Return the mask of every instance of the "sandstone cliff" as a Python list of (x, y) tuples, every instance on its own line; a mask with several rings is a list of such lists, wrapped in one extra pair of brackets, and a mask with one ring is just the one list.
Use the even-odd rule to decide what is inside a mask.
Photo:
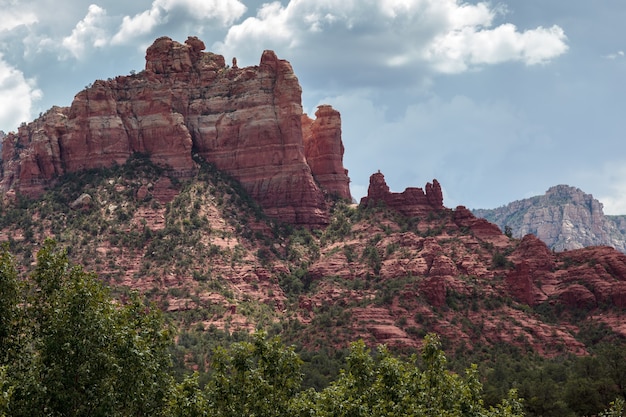
[(342, 164), (343, 151), (339, 114), (329, 106), (320, 107), (316, 121), (306, 120), (306, 147), (303, 135), (303, 113), (301, 103), (301, 88), (289, 62), (280, 59), (271, 51), (264, 51), (258, 66), (242, 68), (226, 66), (223, 56), (204, 51), (204, 43), (193, 36), (182, 44), (162, 36), (147, 49), (145, 70), (137, 74), (99, 81), (77, 94), (70, 108), (54, 107), (36, 120), (19, 128), (18, 133), (10, 133), (3, 141), (0, 192), (12, 190), (29, 195), (38, 195), (61, 174), (92, 168), (122, 164), (134, 153), (146, 153), (154, 162), (171, 167), (175, 176), (190, 176), (197, 168), (192, 158), (195, 153), (235, 177), (269, 215), (291, 223), (315, 226), (327, 224), (328, 216), (324, 194), (331, 193), (350, 199), (348, 175)]
[(426, 192), (422, 188), (410, 187), (401, 193), (392, 193), (389, 188), (384, 178), (384, 176), (380, 171), (370, 176), (370, 183), (368, 189), (368, 195), (362, 198), (360, 204), (365, 207), (382, 203), (388, 207), (398, 211), (407, 216), (418, 216), (444, 209), (442, 191), (439, 183), (436, 179), (431, 183), (426, 184)]
[(328, 105), (321, 105), (316, 112), (314, 121), (306, 115), (302, 116), (303, 138), (306, 158), (314, 176), (322, 188), (335, 195), (345, 198), (350, 198), (348, 171), (343, 167), (342, 159), (344, 152), (344, 148), (341, 138), (341, 122), (340, 113)]
[(527, 234), (532, 233), (546, 243), (548, 247), (558, 251), (576, 249), (590, 246), (601, 245), (611, 246), (622, 252), (626, 252), (626, 225), (621, 216), (604, 216), (601, 202), (577, 188), (564, 185), (559, 185), (550, 188), (544, 195), (516, 201), (502, 207), (490, 210), (486, 209), (474, 210), (474, 214), (484, 218), (496, 224), (504, 231), (505, 226), (509, 226), (515, 237), (521, 237)]

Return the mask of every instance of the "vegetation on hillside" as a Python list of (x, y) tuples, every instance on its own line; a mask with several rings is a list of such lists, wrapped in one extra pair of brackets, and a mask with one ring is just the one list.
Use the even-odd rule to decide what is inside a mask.
[[(584, 309), (565, 308), (548, 302), (533, 308), (497, 291), (511, 265), (510, 254), (519, 242), (513, 238), (504, 250), (473, 238), (471, 229), (453, 225), (451, 209), (412, 219), (381, 206), (357, 207), (343, 201), (333, 201), (329, 226), (322, 230), (298, 229), (266, 218), (237, 182), (202, 161), (196, 177), (179, 180), (138, 154), (125, 165), (67, 175), (38, 200), (22, 198), (0, 205), (0, 231), (14, 257), (3, 251), (2, 277), (16, 277), (2, 282), (0, 306), (2, 354), (0, 406), (22, 407), (28, 394), (38, 406), (56, 407), (41, 395), (59, 389), (55, 378), (74, 373), (60, 366), (49, 370), (39, 362), (67, 356), (67, 346), (85, 344), (75, 358), (91, 365), (80, 368), (100, 383), (86, 391), (83, 385), (72, 388), (79, 403), (100, 409), (116, 402), (107, 415), (133, 415), (130, 410), (166, 409), (172, 415), (194, 415), (188, 408), (200, 403), (197, 416), (215, 408), (211, 389), (225, 389), (229, 376), (216, 386), (217, 364), (221, 363), (224, 376), (237, 374), (235, 362), (250, 354), (246, 363), (258, 365), (256, 330), (268, 332), (264, 340), (279, 357), (296, 357), (298, 378), (297, 388), (289, 393), (291, 413), (299, 400), (306, 401), (313, 415), (333, 415), (325, 402), (360, 396), (355, 379), (345, 379), (351, 363), (361, 348), (369, 355), (372, 376), (389, 368), (399, 375), (410, 374), (401, 384), (418, 388), (414, 373), (425, 371), (419, 348), (389, 346), (388, 350), (374, 351), (349, 343), (362, 338), (368, 347), (375, 345), (368, 319), (360, 319), (354, 311), (370, 308), (393, 311), (393, 325), (421, 343), (430, 332), (439, 332), (438, 345), (449, 356), (444, 371), (467, 385), (465, 370), (476, 362), (475, 376), (483, 387), (481, 410), (495, 409), (513, 388), (523, 398), (522, 407), (527, 416), (577, 416), (598, 414), (617, 398), (613, 410), (617, 414), (626, 393), (626, 342)], [(413, 253), (397, 241), (397, 235), (438, 241), (454, 262), (473, 256), (494, 273), (491, 282), (469, 275), (457, 277), (463, 288), (447, 288), (442, 304), (435, 305), (420, 288), (426, 277), (410, 273), (393, 279), (383, 279), (385, 265), (392, 261), (411, 262)], [(569, 331), (591, 354), (585, 357), (570, 356), (558, 340), (550, 347), (552, 357), (537, 356), (528, 340), (535, 335), (531, 325), (515, 321), (514, 312)], [(60, 292), (38, 289), (45, 269), (34, 256), (41, 247), (63, 277)], [(158, 357), (151, 374), (121, 375), (124, 348), (152, 354), (137, 358), (133, 366)], [(112, 394), (118, 387), (150, 385), (150, 378), (158, 378), (167, 389), (148, 391), (135, 403)], [(360, 275), (315, 277), (311, 272), (315, 263), (342, 261)], [(506, 329), (521, 329), (514, 346), (485, 339), (485, 329), (493, 323)], [(171, 181), (172, 201), (164, 202), (155, 197), (156, 184), (165, 177)], [(72, 313), (87, 311), (82, 329), (70, 333)], [(71, 206), (85, 192), (93, 198), (92, 204), (81, 207)], [(100, 301), (109, 300), (106, 308), (80, 299), (87, 292)], [(53, 319), (48, 316), (66, 304), (76, 310)], [(26, 347), (27, 355), (15, 363), (6, 356)], [(609, 304), (597, 307), (598, 313), (624, 314)], [(80, 335), (113, 332), (105, 340), (84, 338)], [(363, 410), (388, 409), (363, 399)], [(55, 294), (48, 307), (38, 299), (48, 291)], [(148, 212), (161, 216), (157, 227), (144, 217)], [(106, 404), (89, 403), (91, 396), (106, 398)], [(49, 235), (59, 243), (39, 245)], [(71, 265), (78, 262), (99, 278)], [(43, 331), (45, 326), (55, 326), (63, 331)], [(353, 391), (341, 391), (340, 384), (353, 386)], [(47, 344), (42, 341), (50, 335), (59, 338)], [(287, 348), (277, 341), (276, 335), (294, 348)], [(7, 336), (22, 328), (19, 339)], [(119, 373), (102, 377), (113, 368)], [(109, 353), (97, 353), (101, 346)], [(243, 280), (239, 271), (248, 271)], [(299, 304), (310, 301), (306, 309)]]
[(218, 348), (213, 357), (210, 378), (204, 387), (199, 386), (197, 374), (192, 374), (178, 383), (174, 381), (167, 348), (172, 341), (172, 334), (159, 311), (134, 294), (122, 303), (115, 302), (104, 285), (93, 275), (70, 263), (65, 252), (57, 249), (53, 241), (48, 240), (38, 253), (36, 267), (28, 279), (19, 276), (11, 255), (5, 247), (0, 254), (1, 317), (0, 328), (0, 415), (8, 416), (353, 416), (522, 416), (521, 405), (513, 390), (498, 407), (485, 408), (475, 365), (462, 376), (446, 370), (446, 360), (436, 336), (426, 336), (419, 365), (416, 357), (406, 360), (394, 357), (383, 347), (373, 354), (362, 342), (353, 343), (345, 370), (324, 390), (302, 390), (301, 360), (291, 347), (284, 346), (277, 337), (267, 338), (264, 332), (257, 332), (252, 342), (238, 342), (227, 348)]

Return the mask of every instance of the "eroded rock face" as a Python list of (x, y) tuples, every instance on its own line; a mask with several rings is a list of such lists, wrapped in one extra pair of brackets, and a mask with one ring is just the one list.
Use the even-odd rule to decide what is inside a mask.
[(147, 153), (154, 162), (169, 166), (180, 177), (190, 176), (197, 168), (191, 156), (195, 153), (236, 178), (269, 215), (291, 223), (316, 226), (326, 224), (328, 216), (322, 189), (349, 199), (348, 176), (342, 164), (343, 149), (339, 114), (329, 106), (322, 106), (318, 112), (320, 120), (307, 121), (307, 156), (303, 139), (301, 88), (289, 62), (280, 59), (271, 51), (264, 51), (258, 66), (242, 68), (226, 66), (223, 56), (203, 51), (205, 46), (201, 40), (191, 36), (184, 45), (162, 36), (147, 49), (145, 72), (97, 82), (77, 94), (70, 108), (55, 107), (33, 122), (8, 135), (3, 141), (0, 192), (12, 190), (29, 195), (37, 195), (58, 176), (69, 172), (124, 163), (134, 152)]
[(558, 253), (552, 252), (543, 242), (533, 235), (526, 235), (510, 256), (516, 268), (507, 273), (506, 282), (509, 292), (517, 299), (529, 305), (537, 305), (545, 302), (562, 304), (582, 309), (591, 309), (603, 303), (612, 303), (619, 306), (623, 302), (620, 295), (626, 281), (626, 255), (606, 246), (586, 248)]
[(491, 223), (484, 219), (475, 217), (470, 210), (463, 206), (458, 206), (454, 212), (454, 222), (460, 227), (470, 229), (475, 236), (483, 240), (489, 241), (496, 246), (501, 247), (508, 245), (510, 241), (495, 224)]
[(480, 209), (473, 213), (495, 223), (502, 228), (509, 225), (515, 237), (521, 237), (527, 234), (532, 233), (542, 240), (552, 249), (559, 251), (577, 249), (589, 246), (600, 245), (609, 245), (626, 254), (626, 241), (624, 232), (626, 224), (622, 216), (604, 216), (602, 203), (589, 194), (585, 193), (577, 188), (564, 185), (557, 185), (547, 190), (545, 194), (513, 202), (505, 206), (490, 210)]
[(427, 183), (425, 193), (422, 188), (410, 187), (401, 193), (392, 193), (389, 188), (384, 178), (384, 176), (380, 171), (370, 176), (370, 183), (368, 189), (368, 195), (362, 198), (360, 204), (363, 206), (374, 205), (381, 201), (388, 207), (398, 211), (407, 216), (419, 216), (427, 213), (444, 209), (442, 191), (439, 183), (436, 179), (431, 183)]
[(302, 116), (303, 136), (306, 157), (313, 174), (323, 190), (338, 197), (351, 200), (348, 172), (343, 166), (344, 147), (341, 138), (341, 118), (340, 113), (329, 105), (320, 105), (315, 113), (316, 119), (314, 120), (305, 115)]

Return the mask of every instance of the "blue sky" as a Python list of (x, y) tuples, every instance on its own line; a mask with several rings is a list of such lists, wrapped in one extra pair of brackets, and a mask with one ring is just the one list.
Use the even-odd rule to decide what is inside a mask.
[(370, 174), (381, 169), (394, 192), (438, 178), (444, 190), (444, 204), (449, 207), (493, 208), (518, 199), (541, 194), (554, 185), (568, 183), (602, 200), (606, 214), (626, 214), (626, 82), (626, 3), (622, 0), (517, 0), (483, 2), (452, 0), (289, 0), (270, 2), (238, 0), (105, 0), (88, 3), (78, 0), (0, 0), (0, 125), (6, 133), (54, 105), (69, 106), (74, 95), (94, 80), (127, 74), (144, 68), (145, 49), (159, 36), (167, 36), (182, 42), (190, 35), (199, 36), (210, 51), (223, 54), (228, 63), (234, 55), (241, 66), (258, 64), (263, 49), (270, 49), (291, 62), (303, 88), (303, 107), (312, 114), (318, 104), (329, 103), (342, 113), (345, 166), (349, 169), (352, 193), (358, 199), (366, 193)]

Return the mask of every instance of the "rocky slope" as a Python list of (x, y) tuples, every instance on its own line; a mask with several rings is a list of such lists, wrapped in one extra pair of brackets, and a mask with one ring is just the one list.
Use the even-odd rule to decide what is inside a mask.
[[(289, 63), (276, 57), (272, 51), (265, 51), (258, 66), (242, 68), (226, 66), (223, 56), (205, 52), (203, 42), (191, 36), (183, 45), (163, 36), (147, 49), (145, 70), (137, 74), (98, 81), (77, 95), (69, 108), (54, 107), (32, 123), (20, 127), (17, 133), (11, 133), (3, 140), (0, 192), (14, 191), (31, 196), (38, 195), (60, 175), (87, 169), (122, 164), (134, 153), (146, 153), (154, 162), (166, 165), (179, 177), (190, 177), (198, 168), (192, 157), (195, 153), (235, 177), (268, 214), (294, 224), (323, 225), (329, 220), (324, 194), (331, 193), (350, 199), (348, 175), (342, 164), (343, 148), (341, 141), (340, 114), (329, 106), (323, 106), (317, 111), (318, 119), (310, 120), (302, 113), (300, 84)], [(306, 141), (303, 136), (303, 119)]]
[(546, 243), (549, 248), (559, 251), (577, 249), (590, 246), (601, 245), (611, 246), (622, 252), (626, 252), (626, 223), (623, 216), (604, 216), (602, 204), (596, 199), (577, 188), (564, 185), (552, 186), (544, 195), (516, 201), (505, 206), (494, 209), (481, 209), (473, 210), (474, 214), (497, 224), (503, 231), (506, 226), (510, 227), (514, 237), (521, 237), (529, 233), (533, 234)]
[(471, 352), (486, 346), (510, 345), (551, 356), (567, 352), (584, 356), (588, 351), (583, 336), (589, 327), (600, 328), (611, 337), (626, 337), (624, 313), (626, 306), (626, 255), (606, 246), (555, 253), (531, 234), (521, 239), (507, 238), (496, 225), (474, 216), (466, 207), (446, 208), (441, 201), (435, 180), (423, 193), (411, 188), (403, 193), (390, 193), (381, 172), (371, 176), (370, 193), (359, 206), (340, 200), (332, 207), (329, 226), (321, 230), (296, 229), (265, 217), (240, 184), (204, 162), (193, 177), (180, 181), (172, 170), (163, 170), (145, 159), (134, 159), (123, 166), (75, 174), (64, 178), (38, 200), (4, 203), (0, 220), (0, 240), (9, 241), (24, 268), (31, 266), (38, 242), (50, 235), (70, 250), (72, 258), (95, 272), (122, 294), (129, 288), (138, 289), (153, 299), (184, 327), (198, 331), (250, 331), (260, 326), (282, 333), (285, 340), (313, 349), (345, 345), (359, 337), (373, 345), (383, 343), (402, 349), (418, 348), (425, 333), (435, 331), (443, 337), (447, 347)]

